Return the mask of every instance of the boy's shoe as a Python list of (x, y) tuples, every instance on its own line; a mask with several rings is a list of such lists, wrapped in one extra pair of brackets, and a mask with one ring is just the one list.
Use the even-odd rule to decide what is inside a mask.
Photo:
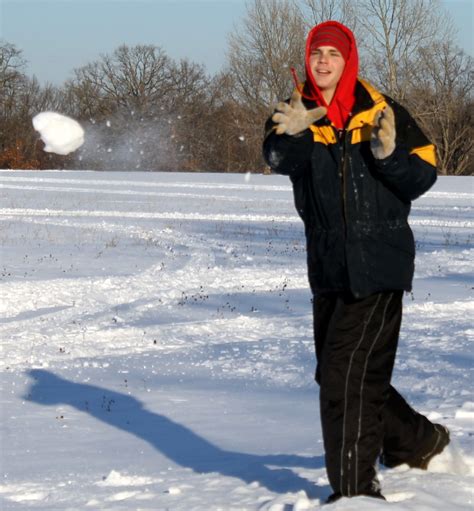
[(429, 462), (437, 455), (441, 453), (450, 442), (450, 435), (449, 431), (445, 426), (438, 424), (434, 424), (436, 434), (434, 434), (429, 444), (429, 448), (419, 453), (406, 462), (411, 468), (417, 468), (427, 470)]
[(434, 424), (435, 431), (429, 440), (423, 444), (422, 448), (414, 455), (410, 458), (403, 461), (390, 459), (390, 456), (383, 454), (381, 456), (381, 461), (386, 467), (391, 468), (404, 464), (406, 464), (411, 468), (415, 468), (427, 470), (429, 462), (437, 455), (441, 453), (450, 442), (450, 435), (449, 431), (445, 426), (438, 424)]
[(333, 493), (326, 499), (325, 504), (330, 504), (335, 502), (339, 500), (343, 496), (339, 493)]
[[(325, 502), (325, 504), (330, 504), (335, 502), (345, 496), (338, 492), (337, 492), (330, 495)], [(375, 492), (377, 493), (353, 495), (355, 496), (352, 497), (357, 497), (366, 496), (383, 500), (386, 500), (384, 496), (379, 492)]]

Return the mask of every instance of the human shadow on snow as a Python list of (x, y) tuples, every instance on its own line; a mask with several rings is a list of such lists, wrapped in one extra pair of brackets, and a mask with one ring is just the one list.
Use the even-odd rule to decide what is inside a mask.
[(324, 467), (324, 456), (307, 457), (296, 455), (258, 455), (224, 450), (208, 441), (185, 426), (174, 421), (163, 415), (147, 410), (139, 400), (128, 395), (91, 385), (66, 380), (48, 371), (34, 368), (26, 373), (35, 380), (24, 399), (42, 405), (68, 405), (101, 421), (133, 435), (147, 442), (175, 463), (199, 473), (218, 473), (224, 476), (235, 477), (247, 483), (257, 482), (272, 492), (283, 494), (289, 492), (293, 493), (304, 490), (310, 498), (325, 499), (330, 492), (328, 486), (319, 487), (285, 467), (296, 467), (317, 469)]

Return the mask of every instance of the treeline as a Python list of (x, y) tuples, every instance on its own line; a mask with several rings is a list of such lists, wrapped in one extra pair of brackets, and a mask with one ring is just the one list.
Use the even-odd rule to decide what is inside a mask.
[[(175, 61), (168, 56), (163, 48), (151, 45), (121, 46), (112, 53), (73, 71), (72, 77), (61, 86), (43, 85), (25, 74), (26, 64), (20, 49), (4, 41), (0, 43), (0, 168), (25, 169), (59, 169), (213, 171), (237, 172), (266, 170), (260, 150), (264, 123), (276, 102), (289, 96), (294, 87), (289, 68), (294, 65), (302, 78), (305, 37), (312, 25), (328, 19), (336, 19), (346, 24), (356, 33), (361, 60), (361, 75), (409, 109), (432, 141), (437, 145), (440, 172), (444, 174), (474, 175), (474, 144), (473, 59), (453, 43), (454, 28), (436, 0), (253, 0), (238, 27), (228, 38), (227, 63), (222, 71), (211, 77), (203, 66), (187, 60)], [(32, 117), (42, 111), (57, 111), (79, 120), (86, 130), (86, 144), (74, 154), (64, 157), (45, 153), (31, 122)]]

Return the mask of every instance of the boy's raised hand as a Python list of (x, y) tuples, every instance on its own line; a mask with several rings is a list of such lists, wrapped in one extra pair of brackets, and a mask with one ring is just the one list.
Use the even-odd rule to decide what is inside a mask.
[(295, 135), (305, 130), (312, 124), (326, 115), (328, 110), (324, 107), (319, 107), (309, 110), (306, 109), (302, 101), (301, 93), (296, 89), (292, 95), (289, 104), (282, 102), (278, 103), (276, 107), (277, 112), (272, 116), (272, 120), (276, 123), (275, 132), (280, 135), (285, 133), (289, 135)]
[(391, 107), (387, 105), (384, 109), (377, 112), (374, 119), (370, 142), (372, 153), (376, 159), (382, 159), (386, 158), (392, 154), (395, 148), (396, 131), (395, 124), (395, 118), (394, 113)]

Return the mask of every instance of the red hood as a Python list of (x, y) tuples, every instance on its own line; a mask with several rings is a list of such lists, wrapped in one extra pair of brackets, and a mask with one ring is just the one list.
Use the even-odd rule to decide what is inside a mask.
[[(311, 99), (315, 100), (318, 105), (328, 107), (328, 112), (327, 116), (338, 129), (342, 129), (345, 125), (354, 105), (355, 99), (354, 95), (358, 72), (358, 66), (359, 62), (356, 42), (352, 31), (341, 23), (334, 21), (328, 21), (315, 26), (307, 36), (305, 59), (306, 80), (305, 89)], [(346, 34), (350, 40), (350, 46), (349, 55), (341, 78), (337, 86), (334, 97), (329, 105), (325, 101), (320, 90), (316, 84), (309, 64), (310, 50), (315, 33), (322, 28), (329, 25), (336, 26)]]

